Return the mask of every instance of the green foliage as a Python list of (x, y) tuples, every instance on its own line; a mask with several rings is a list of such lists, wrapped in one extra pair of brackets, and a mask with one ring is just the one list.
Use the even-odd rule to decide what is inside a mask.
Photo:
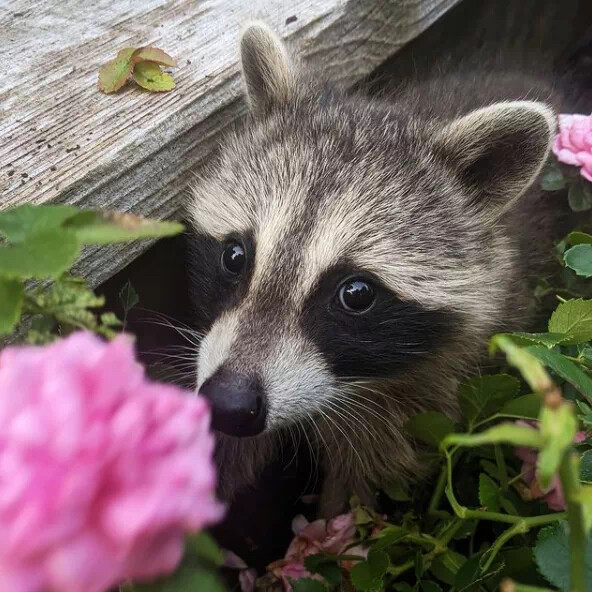
[(592, 191), (590, 187), (590, 184), (582, 180), (582, 181), (577, 182), (570, 185), (568, 195), (569, 204), (572, 210), (576, 212), (581, 212), (589, 210), (592, 208)]
[[(83, 281), (66, 275), (78, 256), (83, 244), (101, 244), (167, 236), (181, 232), (184, 228), (178, 223), (153, 221), (129, 214), (80, 210), (72, 206), (37, 206), (25, 205), (0, 212), (0, 235), (6, 239), (0, 246), (0, 336), (8, 336), (14, 331), (23, 316), (30, 320), (30, 327), (25, 333), (25, 340), (30, 343), (46, 343), (75, 329), (86, 329), (108, 337), (113, 336), (122, 323), (110, 312), (100, 315), (98, 311), (104, 304)], [(125, 295), (125, 314), (139, 300), (132, 287), (128, 285)], [(24, 285), (27, 280), (35, 280), (34, 286), (25, 291)]]
[(438, 446), (443, 438), (448, 434), (454, 431), (454, 423), (442, 413), (430, 411), (421, 414), (414, 417), (407, 423), (406, 428), (409, 434), (418, 440), (434, 446)]
[[(560, 522), (541, 529), (537, 537), (534, 554), (538, 570), (547, 579), (549, 583), (561, 590), (566, 592), (570, 591), (570, 571), (565, 567), (569, 565), (569, 528), (566, 522)], [(587, 592), (592, 592), (592, 553), (585, 554), (585, 564), (588, 585)], [(588, 546), (592, 551), (592, 538), (588, 537)]]
[(10, 333), (20, 318), (23, 300), (23, 288), (22, 283), (14, 279), (0, 277), (0, 303), (2, 303), (0, 310), (0, 335), (5, 335)]
[(564, 259), (566, 266), (575, 271), (578, 276), (588, 277), (586, 278), (592, 277), (592, 244), (578, 244), (565, 252)]
[(384, 551), (376, 549), (371, 549), (366, 560), (360, 562), (352, 568), (350, 573), (351, 581), (356, 590), (363, 592), (377, 592), (384, 589), (383, 579), (387, 572), (390, 565), (389, 556)]
[(546, 166), (541, 177), (541, 188), (546, 191), (555, 191), (563, 189), (567, 186), (567, 180), (559, 166), (554, 161)]
[(515, 377), (503, 374), (474, 377), (460, 387), (459, 392), (459, 398), (463, 415), (471, 427), (479, 420), (488, 417), (498, 410), (501, 406), (515, 397), (519, 389), (520, 383)]

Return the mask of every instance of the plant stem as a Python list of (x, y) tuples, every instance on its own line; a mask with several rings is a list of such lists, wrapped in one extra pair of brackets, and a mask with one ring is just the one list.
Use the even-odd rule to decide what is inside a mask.
[(519, 584), (509, 579), (504, 579), (500, 584), (500, 592), (557, 592), (552, 589), (534, 586), (526, 585)]
[(445, 464), (442, 468), (436, 484), (435, 490), (431, 498), (428, 508), (428, 514), (432, 514), (437, 511), (439, 505), (446, 485), (447, 475), (447, 468)]
[(567, 516), (569, 527), (570, 571), (570, 592), (586, 592), (586, 557), (587, 537), (584, 524), (582, 505), (574, 498), (580, 488), (578, 469), (578, 457), (572, 453), (566, 453), (563, 458), (559, 468), (559, 472), (562, 488), (567, 504)]
[(500, 475), (501, 487), (502, 491), (506, 491), (508, 487), (508, 475), (505, 460), (501, 446), (497, 443), (494, 448), (496, 462)]
[(481, 568), (481, 572), (484, 573), (488, 570), (498, 553), (506, 542), (518, 534), (523, 534), (527, 532), (529, 528), (524, 521), (520, 521), (503, 532), (495, 541), (488, 551), (488, 558)]
[(527, 530), (531, 528), (565, 519), (567, 513), (556, 513), (537, 516), (527, 517), (516, 516), (502, 513), (477, 510), (473, 510), (461, 505), (456, 498), (453, 491), (452, 480), (452, 470), (450, 453), (445, 451), (447, 462), (447, 485), (445, 489), (446, 496), (454, 511), (457, 516), (462, 519), (468, 519), (487, 520), (515, 524), (523, 521), (527, 527)]

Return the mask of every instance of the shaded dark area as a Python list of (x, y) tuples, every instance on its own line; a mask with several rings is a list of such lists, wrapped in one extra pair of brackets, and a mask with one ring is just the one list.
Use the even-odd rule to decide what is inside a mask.
[[(591, 105), (592, 95), (592, 3), (585, 0), (521, 0), (465, 0), (383, 65), (361, 85), (373, 94), (381, 94), (403, 81), (435, 67), (442, 68), (465, 59), (479, 63), (484, 51), (491, 56), (511, 54), (519, 61), (523, 59), (534, 67), (551, 64), (560, 78), (569, 70), (574, 72), (570, 82), (577, 91), (573, 105)], [(199, 294), (189, 294), (188, 282), (184, 272), (186, 256), (184, 236), (162, 241), (98, 289), (107, 297), (108, 308), (123, 317), (118, 292), (129, 279), (139, 295), (141, 303), (127, 315), (127, 329), (136, 335), (140, 355), (154, 377), (173, 381), (191, 387), (193, 382), (190, 360), (183, 358), (195, 337), (184, 328), (189, 321), (190, 297), (199, 300)], [(282, 556), (291, 537), (290, 524), (293, 516), (302, 511), (313, 512), (315, 507), (303, 505), (299, 500), (302, 494), (314, 491), (318, 483), (307, 447), (299, 451), (284, 450), (283, 458), (267, 470), (257, 489), (245, 492), (231, 509), (224, 524), (214, 531), (220, 543), (236, 552), (250, 564), (261, 569), (269, 562)]]

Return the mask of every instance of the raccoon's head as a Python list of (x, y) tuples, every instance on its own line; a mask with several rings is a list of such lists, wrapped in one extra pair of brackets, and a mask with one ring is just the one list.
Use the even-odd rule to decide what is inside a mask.
[[(436, 377), (451, 347), (477, 350), (498, 321), (513, 278), (511, 247), (497, 220), (533, 183), (547, 156), (554, 125), (553, 113), (543, 104), (525, 101), (494, 104), (449, 121), (421, 120), (394, 106), (322, 87), (293, 63), (280, 40), (264, 26), (255, 23), (245, 30), (241, 42), (242, 72), (251, 113), (250, 122), (223, 145), (218, 163), (195, 185), (188, 211), (194, 228), (191, 273), (203, 337), (197, 360), (197, 386), (212, 402), (214, 428), (231, 435), (250, 436), (319, 414), (331, 414), (357, 381), (370, 380), (375, 383), (406, 384), (411, 377)], [(399, 404), (420, 394), (398, 392)]]

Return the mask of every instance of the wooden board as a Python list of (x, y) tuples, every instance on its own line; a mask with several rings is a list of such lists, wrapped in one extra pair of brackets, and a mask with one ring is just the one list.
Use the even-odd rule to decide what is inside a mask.
[[(68, 203), (88, 207), (110, 208), (163, 218), (178, 214), (192, 173), (219, 142), (220, 136), (245, 110), (237, 61), (239, 28), (249, 19), (263, 19), (287, 40), (290, 47), (329, 78), (350, 84), (361, 78), (429, 26), (459, 0), (128, 0), (0, 0), (0, 208), (26, 203)], [(152, 94), (132, 85), (111, 96), (97, 91), (97, 69), (125, 46), (157, 45), (178, 60), (179, 68), (173, 71), (178, 87), (170, 93)], [(147, 242), (85, 249), (76, 269), (96, 286), (148, 247)]]

